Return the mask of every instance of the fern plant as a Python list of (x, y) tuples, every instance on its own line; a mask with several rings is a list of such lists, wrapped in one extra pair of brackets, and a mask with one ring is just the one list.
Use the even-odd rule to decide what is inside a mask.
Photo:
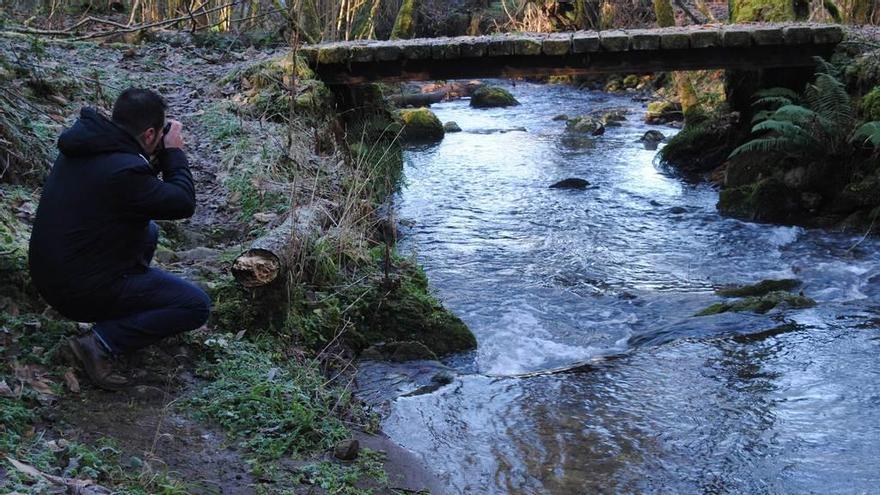
[(774, 88), (758, 92), (753, 106), (756, 110), (752, 123), (752, 132), (756, 137), (733, 150), (729, 158), (748, 153), (774, 153), (789, 156), (801, 156), (815, 158), (838, 156), (852, 150), (852, 145), (858, 143), (880, 147), (880, 122), (870, 122), (854, 130), (857, 123), (855, 110), (844, 85), (835, 75), (837, 69), (823, 60), (819, 60), (820, 68), (813, 83), (807, 85), (802, 96), (786, 88)]

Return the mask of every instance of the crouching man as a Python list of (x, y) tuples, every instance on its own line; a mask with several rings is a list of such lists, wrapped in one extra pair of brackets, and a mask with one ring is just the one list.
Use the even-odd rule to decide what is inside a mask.
[(69, 346), (93, 382), (104, 389), (123, 389), (129, 381), (113, 368), (113, 356), (142, 348), (163, 338), (200, 327), (207, 321), (211, 300), (200, 288), (171, 274), (149, 267), (158, 241), (158, 227), (152, 220), (184, 219), (193, 215), (195, 204), (194, 183), (183, 148), (182, 125), (175, 120), (166, 125), (166, 103), (157, 93), (144, 89), (130, 88), (123, 92), (113, 106), (112, 121), (91, 108), (84, 108), (75, 124), (61, 135), (57, 143), (60, 153), (43, 188), (30, 241), (29, 262), (31, 277), (44, 299), (64, 316), (80, 322), (95, 322), (90, 333), (69, 340)]

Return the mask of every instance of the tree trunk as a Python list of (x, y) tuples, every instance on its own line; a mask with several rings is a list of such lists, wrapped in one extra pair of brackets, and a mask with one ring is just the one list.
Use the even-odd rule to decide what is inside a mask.
[(415, 33), (415, 20), (416, 0), (403, 0), (403, 2), (397, 16), (390, 38), (393, 39), (409, 39), (413, 37)]
[[(686, 121), (688, 115), (699, 108), (697, 97), (689, 77), (683, 72), (679, 72), (673, 74), (682, 108)], [(661, 27), (675, 27), (675, 17), (673, 8), (670, 0), (653, 0), (653, 3), (658, 26)]]
[(303, 253), (303, 247), (320, 232), (322, 211), (314, 207), (300, 207), (281, 224), (253, 242), (249, 248), (237, 257), (233, 263), (232, 272), (235, 279), (245, 287), (251, 288), (268, 285), (277, 279), (293, 266)]

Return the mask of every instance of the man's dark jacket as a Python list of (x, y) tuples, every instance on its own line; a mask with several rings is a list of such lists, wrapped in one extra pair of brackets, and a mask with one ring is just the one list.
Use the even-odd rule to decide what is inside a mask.
[[(47, 302), (60, 309), (93, 298), (106, 301), (102, 294), (124, 275), (145, 270), (139, 262), (149, 238), (150, 219), (179, 219), (192, 216), (195, 205), (194, 185), (184, 152), (178, 149), (161, 150), (152, 167), (138, 141), (110, 120), (93, 109), (84, 108), (75, 124), (58, 139), (59, 155), (44, 186), (30, 240), (29, 263), (32, 280)], [(161, 171), (163, 180), (156, 178)]]

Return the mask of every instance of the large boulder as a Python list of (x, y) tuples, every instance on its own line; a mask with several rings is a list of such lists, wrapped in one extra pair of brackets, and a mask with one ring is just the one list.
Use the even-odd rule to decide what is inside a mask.
[(402, 133), (402, 138), (407, 141), (416, 142), (432, 142), (441, 140), (445, 134), (443, 123), (439, 120), (435, 114), (426, 108), (418, 108), (414, 109), (405, 109), (400, 111), (400, 118), (404, 125)]
[(513, 96), (510, 92), (500, 87), (494, 86), (484, 86), (475, 90), (471, 97), (470, 106), (476, 108), (488, 108), (514, 106), (520, 104)]

